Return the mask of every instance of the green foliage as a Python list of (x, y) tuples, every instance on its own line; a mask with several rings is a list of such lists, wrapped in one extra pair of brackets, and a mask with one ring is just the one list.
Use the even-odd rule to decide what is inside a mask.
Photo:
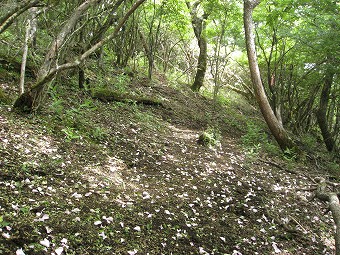
[(265, 135), (261, 128), (256, 124), (252, 122), (248, 122), (247, 125), (247, 132), (246, 134), (242, 136), (241, 140), (244, 147), (248, 150), (254, 151), (257, 152), (261, 149), (261, 145), (265, 140)]
[(64, 110), (64, 105), (63, 107), (64, 101), (65, 100), (59, 99), (54, 99), (50, 107), (52, 111), (56, 113), (56, 114), (60, 116), (61, 115), (63, 114)]
[(114, 77), (113, 83), (110, 87), (112, 86), (113, 90), (114, 90), (122, 94), (127, 93), (128, 89), (128, 86), (130, 82), (130, 77), (124, 74), (121, 74)]
[(0, 88), (0, 103), (9, 103), (10, 100), (3, 90), (4, 89)]
[(89, 131), (90, 135), (90, 137), (98, 141), (102, 141), (106, 139), (108, 135), (105, 129), (100, 127), (95, 127), (93, 128)]
[(326, 169), (331, 176), (332, 174), (332, 177), (338, 179), (340, 182), (340, 164), (334, 161), (331, 161), (327, 163), (327, 169)]
[(79, 136), (79, 131), (78, 131), (73, 128), (69, 127), (65, 127), (65, 128), (61, 130), (65, 135), (66, 141), (69, 142), (73, 141), (73, 140), (81, 138), (80, 134)]
[(11, 223), (5, 220), (4, 221), (4, 217), (0, 215), (0, 228), (2, 228), (10, 225)]
[(297, 152), (295, 151), (297, 150), (287, 148), (287, 150), (286, 148), (283, 154), (284, 159), (288, 161), (293, 161), (297, 160), (298, 156)]
[(214, 147), (220, 144), (220, 141), (222, 137), (220, 132), (218, 128), (208, 127), (206, 130), (201, 133), (198, 139), (198, 143), (203, 145), (207, 147)]
[(280, 155), (280, 151), (277, 145), (273, 144), (269, 137), (269, 136), (263, 129), (260, 124), (256, 123), (252, 121), (248, 121), (247, 124), (247, 133), (241, 137), (241, 140), (242, 144), (246, 151), (249, 156), (252, 157), (257, 156), (261, 151), (272, 154), (273, 155)]

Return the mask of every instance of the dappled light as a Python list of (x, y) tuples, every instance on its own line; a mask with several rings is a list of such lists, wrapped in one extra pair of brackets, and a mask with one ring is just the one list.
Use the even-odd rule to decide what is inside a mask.
[(182, 255), (289, 255), (340, 254), (340, 170), (339, 147), (340, 143), (339, 46), (339, 5), (330, 0), (319, 1), (197, 0), (193, 1), (177, 0), (104, 0), (60, 1), (28, 0), (22, 1), (0, 0), (0, 254), (31, 255), (41, 254), (58, 255), (79, 254)]

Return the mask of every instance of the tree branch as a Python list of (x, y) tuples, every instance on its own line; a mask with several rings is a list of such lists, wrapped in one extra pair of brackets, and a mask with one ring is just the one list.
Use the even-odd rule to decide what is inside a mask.
[(0, 34), (4, 32), (14, 21), (16, 18), (29, 9), (33, 7), (44, 6), (44, 4), (40, 3), (40, 0), (29, 0), (22, 3), (18, 6), (12, 10), (6, 15), (4, 17), (0, 18)]
[(316, 193), (316, 197), (322, 201), (327, 202), (328, 202), (329, 208), (329, 209), (332, 213), (333, 218), (336, 226), (335, 239), (336, 255), (340, 255), (340, 203), (338, 195), (336, 192), (328, 192), (327, 189), (327, 183), (325, 179), (324, 178), (320, 178), (319, 180), (319, 184)]

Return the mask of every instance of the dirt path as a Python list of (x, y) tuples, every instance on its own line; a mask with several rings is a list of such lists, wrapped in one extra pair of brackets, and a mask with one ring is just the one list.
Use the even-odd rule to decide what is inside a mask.
[[(8, 111), (4, 106), (0, 110), (0, 254), (13, 254), (21, 249), (26, 254), (230, 254), (236, 255), (271, 254), (331, 254), (334, 247), (332, 232), (333, 223), (330, 214), (323, 215), (322, 206), (317, 202), (307, 202), (308, 192), (297, 190), (309, 186), (311, 181), (302, 174), (296, 175), (257, 160), (250, 160), (238, 144), (235, 133), (224, 133), (220, 148), (209, 149), (197, 143), (199, 131), (194, 127), (203, 125), (192, 109), (206, 105), (207, 101), (197, 97), (174, 95), (174, 91), (167, 88), (167, 95), (172, 95), (174, 104), (165, 109), (138, 108), (124, 105), (113, 106), (99, 103), (88, 111), (82, 110), (81, 118), (71, 111), (78, 122), (84, 119), (90, 123), (91, 130), (101, 127), (105, 136), (101, 141), (82, 138), (66, 141), (62, 130), (65, 120), (48, 114), (33, 118), (22, 117)], [(174, 111), (169, 119), (169, 111)]]

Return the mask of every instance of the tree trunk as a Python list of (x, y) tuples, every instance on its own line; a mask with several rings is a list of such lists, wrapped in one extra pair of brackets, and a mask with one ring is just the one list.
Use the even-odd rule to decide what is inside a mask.
[(31, 23), (29, 19), (27, 22), (27, 24), (25, 38), (24, 45), (24, 49), (22, 59), (20, 76), (19, 87), (19, 95), (21, 95), (25, 92), (24, 91), (25, 74), (27, 58), (28, 52), (28, 48), (30, 33), (31, 27), (30, 23)]
[[(46, 64), (46, 62), (50, 63), (53, 61), (48, 59), (43, 65), (41, 69), (42, 71), (38, 77), (36, 82), (32, 88), (32, 89), (26, 92), (19, 97), (15, 102), (13, 108), (20, 110), (24, 112), (29, 112), (36, 111), (40, 106), (45, 94), (47, 90), (47, 83), (52, 80), (58, 72), (69, 69), (77, 67), (87, 58), (106, 43), (114, 38), (118, 34), (120, 30), (127, 20), (131, 15), (140, 5), (147, 0), (139, 0), (135, 2), (135, 3), (118, 23), (113, 32), (102, 40), (98, 42), (76, 59), (72, 62), (69, 62), (62, 65), (58, 65), (53, 68)], [(93, 1), (88, 1), (81, 5), (78, 9), (86, 3), (98, 1), (99, 0), (91, 0)], [(58, 35), (56, 42), (62, 36)], [(54, 42), (55, 45), (61, 45), (58, 43)], [(70, 20), (66, 24), (67, 27), (70, 22)], [(50, 50), (47, 56), (53, 51)], [(45, 69), (46, 65), (50, 68)], [(80, 14), (76, 12), (75, 15)], [(69, 19), (75, 18), (73, 16)], [(66, 29), (64, 27), (63, 31)]]
[(253, 83), (256, 99), (259, 105), (262, 114), (271, 132), (275, 138), (279, 145), (282, 150), (293, 148), (293, 143), (286, 131), (280, 123), (275, 115), (273, 110), (270, 105), (261, 80), (260, 72), (257, 60), (255, 44), (255, 37), (253, 31), (253, 24), (252, 13), (254, 8), (259, 4), (259, 0), (244, 0), (244, 24), (246, 43), (248, 59), (252, 82)]
[(61, 47), (65, 41), (70, 32), (72, 31), (81, 17), (83, 13), (85, 13), (90, 7), (96, 3), (98, 3), (102, 0), (87, 0), (75, 9), (74, 13), (73, 13), (68, 21), (67, 21), (62, 29), (59, 33), (57, 37), (52, 43), (47, 54), (46, 53), (44, 61), (38, 73), (38, 77), (43, 77), (47, 75), (50, 69), (52, 69), (55, 65), (56, 67), (56, 61), (57, 61), (56, 57), (59, 53)]
[(79, 67), (78, 72), (78, 85), (79, 89), (83, 89), (84, 88), (85, 80), (86, 80), (85, 73), (84, 69), (81, 67)]
[(57, 60), (56, 56), (58, 55), (61, 45), (62, 46), (68, 35), (72, 30), (81, 16), (91, 5), (100, 1), (101, 0), (87, 0), (76, 9), (70, 18), (66, 23), (56, 38), (52, 43), (45, 57), (44, 61), (39, 70), (36, 84), (32, 87), (31, 91), (28, 91), (19, 97), (14, 104), (14, 108), (20, 109), (24, 112), (29, 112), (34, 111), (39, 108), (41, 102), (43, 101), (44, 97), (42, 93), (46, 92), (45, 85), (43, 82), (51, 81), (54, 77), (48, 77), (53, 67), (57, 65)]
[(36, 23), (36, 17), (37, 9), (36, 7), (32, 7), (31, 12), (31, 17), (27, 20), (27, 24), (25, 38), (24, 46), (24, 50), (22, 58), (20, 78), (19, 85), (19, 95), (22, 95), (24, 92), (24, 84), (25, 80), (26, 68), (27, 58), (29, 45), (35, 37), (37, 24)]
[(196, 73), (195, 77), (194, 82), (191, 87), (192, 91), (198, 92), (203, 85), (204, 80), (207, 67), (207, 50), (206, 27), (206, 20), (210, 14), (204, 13), (201, 18), (198, 15), (198, 7), (201, 1), (197, 1), (192, 6), (188, 0), (186, 4), (190, 12), (191, 17), (192, 21), (192, 25), (196, 39), (197, 39), (199, 48), (199, 54)]
[(207, 67), (207, 41), (205, 37), (206, 36), (201, 36), (201, 37), (198, 42), (198, 43), (200, 50), (199, 56), (198, 59), (197, 69), (194, 82), (192, 85), (191, 89), (196, 92), (198, 92), (203, 85), (204, 80)]
[(325, 75), (324, 82), (320, 98), (319, 108), (317, 112), (317, 119), (321, 132), (324, 142), (328, 151), (333, 151), (335, 144), (335, 142), (329, 128), (327, 117), (327, 112), (329, 103), (331, 87), (333, 82), (334, 72), (328, 68)]

